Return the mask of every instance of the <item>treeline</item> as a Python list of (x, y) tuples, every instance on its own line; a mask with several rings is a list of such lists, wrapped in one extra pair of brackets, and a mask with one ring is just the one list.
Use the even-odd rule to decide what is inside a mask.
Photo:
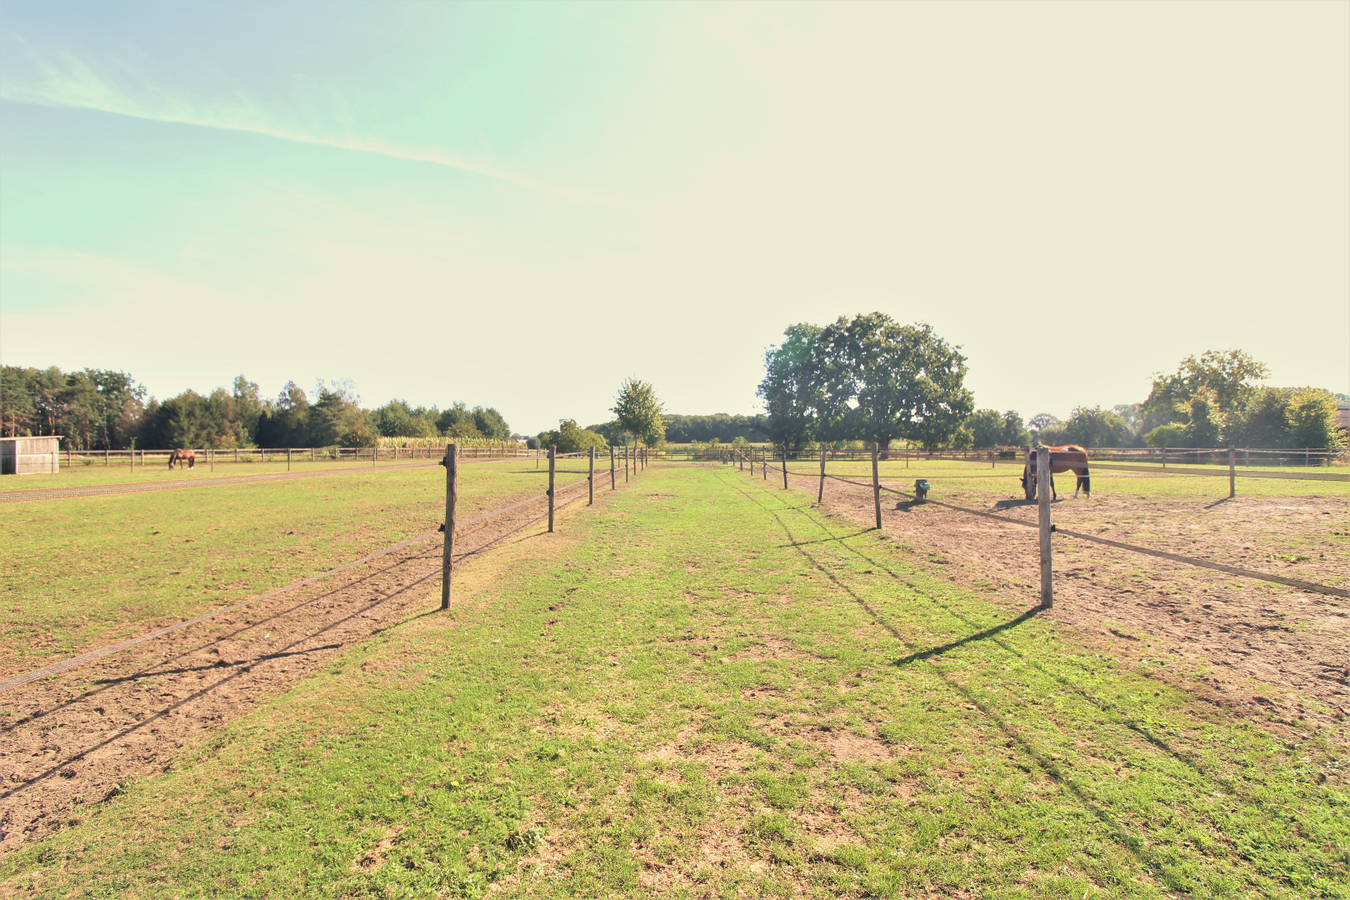
[[(1075, 443), (1090, 447), (1150, 446), (1155, 447), (1254, 447), (1276, 449), (1343, 449), (1346, 445), (1346, 430), (1337, 426), (1338, 396), (1320, 388), (1267, 387), (1259, 383), (1270, 374), (1267, 367), (1242, 350), (1210, 351), (1184, 359), (1175, 374), (1155, 374), (1149, 396), (1141, 403), (1118, 405), (1110, 409), (1078, 407), (1066, 422), (1042, 413), (1029, 423), (1036, 442), (1052, 445)], [(990, 421), (992, 410), (980, 410), (971, 418)], [(987, 432), (978, 432), (971, 437), (975, 446), (996, 446), (979, 442)]]
[(1016, 410), (973, 409), (973, 395), (964, 387), (965, 357), (924, 324), (900, 325), (881, 312), (840, 319), (825, 327), (804, 323), (787, 327), (782, 344), (769, 348), (759, 393), (768, 411), (759, 430), (776, 444), (803, 450), (820, 443), (878, 442), (883, 451), (895, 440), (927, 449), (1024, 447), (1033, 443), (1115, 447), (1125, 446), (1306, 448), (1339, 449), (1347, 446), (1346, 430), (1337, 426), (1338, 396), (1322, 389), (1269, 387), (1260, 383), (1270, 374), (1267, 367), (1242, 350), (1212, 351), (1185, 359), (1174, 374), (1155, 374), (1149, 396), (1139, 403), (1075, 408), (1066, 422), (1044, 412), (1025, 421)]
[(428, 438), (445, 437), (464, 442), (509, 440), (513, 434), (498, 410), (455, 402), (450, 408), (414, 407), (399, 399), (372, 410), (363, 409), (351, 382), (319, 383), (312, 395), (290, 381), (276, 398), (262, 398), (258, 385), (239, 375), (230, 388), (219, 387), (206, 396), (190, 390), (162, 401), (149, 396), (145, 388), (125, 372), (89, 369), (66, 373), (55, 367), (44, 369), (0, 366), (0, 430), (6, 436), (62, 434), (72, 450), (206, 448), (225, 449), (254, 447), (373, 446), (383, 437)]

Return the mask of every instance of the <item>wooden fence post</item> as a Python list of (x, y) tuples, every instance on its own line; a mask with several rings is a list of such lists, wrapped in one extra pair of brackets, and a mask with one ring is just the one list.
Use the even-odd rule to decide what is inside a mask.
[(786, 467), (787, 461), (787, 446), (785, 442), (783, 447), (782, 456), (782, 470), (784, 490), (788, 490), (788, 475)]
[(1051, 494), (1050, 453), (1045, 446), (1039, 446), (1037, 452), (1037, 484), (1039, 523), (1039, 537), (1041, 572), (1041, 608), (1048, 609), (1053, 607), (1052, 558), (1051, 537)]
[(555, 506), (555, 480), (556, 458), (556, 446), (550, 446), (548, 455), (549, 465), (548, 512), (548, 532), (553, 534), (554, 530)]
[(614, 458), (614, 444), (609, 444), (609, 489), (616, 492), (619, 488), (619, 479), (614, 473), (615, 469)]
[(286, 450), (287, 472), (291, 471), (291, 449), (288, 447)]
[(630, 475), (629, 468), (630, 464), (629, 455), (629, 449), (627, 444), (625, 443), (623, 453), (625, 468), (625, 483), (629, 482)]
[(1236, 497), (1235, 484), (1235, 447), (1230, 446), (1229, 451), (1230, 499)]
[(767, 458), (768, 456), (767, 447), (761, 449), (761, 460), (763, 480), (767, 482)]
[(214, 470), (214, 448), (208, 450), (208, 456), (210, 471), (213, 472)]
[(458, 446), (450, 443), (446, 448), (446, 454), (442, 464), (446, 466), (446, 508), (444, 525), (443, 560), (443, 572), (441, 602), (441, 610), (448, 609), (450, 605), (452, 582), (452, 564), (457, 498)]
[(820, 450), (820, 472), (818, 496), (818, 502), (823, 502), (823, 491), (826, 475), (826, 448), (823, 443)]
[(239, 462), (239, 452), (238, 448), (234, 448), (234, 462), (237, 463)]
[(882, 530), (882, 518), (880, 498), (879, 471), (878, 463), (879, 455), (879, 442), (874, 440), (872, 451), (872, 467), (874, 500), (876, 529)]
[(108, 467), (110, 464), (110, 450), (105, 447), (105, 467)]
[(593, 505), (594, 501), (595, 463), (595, 447), (591, 446), (589, 456), (589, 465), (588, 486), (589, 498), (588, 505)]

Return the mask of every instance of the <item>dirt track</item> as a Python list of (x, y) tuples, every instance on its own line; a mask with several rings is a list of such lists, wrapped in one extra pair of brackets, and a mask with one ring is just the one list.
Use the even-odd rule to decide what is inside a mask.
[[(1045, 614), (1078, 628), (1103, 650), (1151, 667), (1157, 674), (1244, 715), (1262, 715), (1281, 727), (1325, 729), (1334, 742), (1350, 746), (1350, 600), (1242, 578), (1060, 536), (1055, 538), (1055, 607)], [(1350, 582), (1350, 516), (1343, 496), (1232, 500), (1206, 504), (1192, 501), (1150, 501), (1098, 494), (1087, 500), (1062, 499), (1053, 506), (1053, 519), (1060, 527), (1263, 572), (1344, 587)], [(919, 505), (883, 491), (883, 529), (946, 570), (953, 580), (997, 592), (1015, 614), (1039, 602), (1038, 531), (929, 504)], [(872, 489), (830, 479), (825, 486), (825, 508), (869, 529), (875, 522)], [(951, 503), (1035, 523), (1036, 507), (1014, 498), (994, 503), (981, 494), (962, 495), (959, 489), (942, 497)], [(816, 497), (817, 478), (790, 475), (792, 485)]]
[[(431, 613), (441, 570), (441, 542), (430, 540), (336, 574), (309, 587), (288, 592), (62, 673), (6, 691), (0, 700), (0, 854), (12, 850), (80, 817), (80, 806), (107, 798), (126, 779), (158, 772), (179, 750), (327, 664), (338, 654), (398, 622), (420, 606)], [(456, 532), (457, 564), (538, 523), (545, 505), (540, 501)], [(561, 506), (586, 499), (584, 482), (558, 491)]]

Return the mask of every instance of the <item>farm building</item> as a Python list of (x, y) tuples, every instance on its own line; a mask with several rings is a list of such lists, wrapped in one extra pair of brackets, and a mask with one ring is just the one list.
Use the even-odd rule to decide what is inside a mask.
[(6, 475), (17, 474), (55, 474), (59, 472), (60, 458), (59, 448), (60, 436), (42, 436), (40, 437), (22, 437), (0, 438), (0, 474)]

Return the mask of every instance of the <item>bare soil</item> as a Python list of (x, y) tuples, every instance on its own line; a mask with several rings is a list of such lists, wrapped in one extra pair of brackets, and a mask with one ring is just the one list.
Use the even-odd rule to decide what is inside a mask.
[[(1346, 747), (1350, 712), (1350, 600), (1240, 577), (1058, 535), (1054, 539), (1055, 605), (1043, 614), (1081, 630), (1093, 647), (1134, 662), (1208, 700), (1291, 731), (1323, 730), (1334, 744)], [(1331, 586), (1350, 585), (1350, 506), (1340, 491), (1324, 496), (1231, 499), (1218, 502), (1103, 495), (1074, 500), (1062, 494), (1051, 516), (1057, 526), (1162, 551)], [(1040, 603), (1038, 530), (882, 493), (883, 529), (954, 581), (1001, 596), (1012, 613)], [(824, 509), (869, 529), (875, 524), (872, 488), (830, 480), (826, 482)], [(976, 492), (943, 493), (943, 501), (1035, 524), (1037, 507), (1021, 499), (1012, 478), (1009, 498), (996, 501)], [(798, 475), (790, 481), (814, 497), (819, 480)]]
[[(308, 587), (287, 592), (54, 676), (13, 688), (0, 696), (0, 853), (7, 853), (56, 829), (79, 821), (82, 807), (112, 797), (128, 779), (162, 772), (181, 749), (199, 742), (225, 723), (248, 712), (258, 702), (280, 694), (351, 647), (406, 619), (419, 606), (428, 614), (439, 607), (439, 598), (429, 599), (440, 579), (442, 542), (431, 539), (337, 574)], [(457, 532), (455, 563), (477, 556), (510, 536), (534, 530), (544, 504), (540, 501)], [(586, 497), (585, 490), (570, 490), (558, 498), (563, 505)]]

